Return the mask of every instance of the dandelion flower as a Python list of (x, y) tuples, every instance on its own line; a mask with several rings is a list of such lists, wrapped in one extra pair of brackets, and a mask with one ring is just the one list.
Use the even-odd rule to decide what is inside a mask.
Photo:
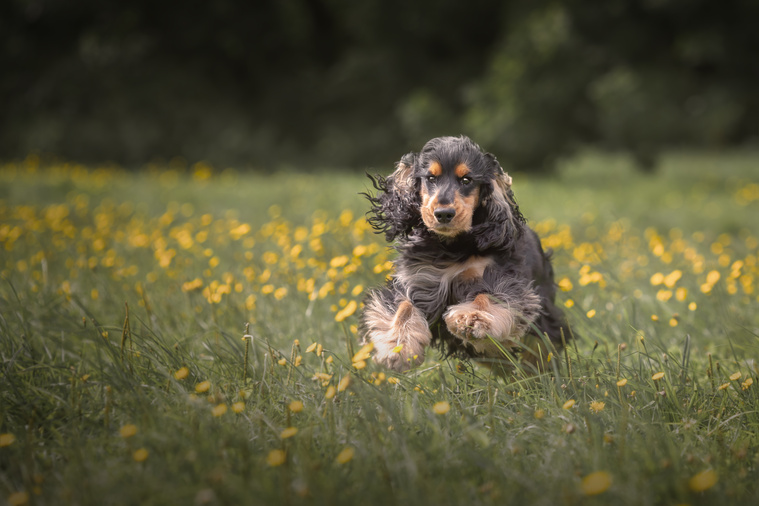
[(225, 414), (226, 413), (228, 408), (226, 404), (222, 403), (217, 405), (212, 409), (212, 413), (214, 417), (219, 417)]
[(596, 401), (592, 401), (589, 406), (590, 410), (597, 414), (598, 413), (602, 411), (605, 407), (605, 403), (604, 402)]
[(735, 381), (741, 378), (742, 374), (741, 372), (737, 372), (729, 376), (729, 378), (731, 381)]
[(341, 392), (347, 389), (351, 383), (351, 379), (350, 375), (345, 375), (339, 382), (337, 388), (337, 392)]
[(281, 465), (285, 463), (286, 459), (286, 453), (282, 450), (276, 449), (269, 452), (266, 459), (267, 464), (271, 467), (276, 467)]
[(186, 378), (189, 374), (189, 370), (187, 367), (183, 367), (174, 372), (174, 378), (177, 380), (182, 380)]
[(127, 438), (131, 437), (137, 434), (138, 430), (137, 426), (133, 424), (128, 424), (121, 427), (119, 432), (122, 438)]
[(298, 432), (298, 428), (296, 427), (289, 427), (285, 429), (280, 433), (280, 438), (282, 439), (286, 439), (294, 436)]
[(572, 408), (575, 404), (577, 402), (573, 399), (570, 399), (563, 404), (562, 408), (566, 410), (568, 410)]
[(24, 491), (20, 491), (12, 494), (7, 498), (8, 504), (11, 506), (21, 506), (25, 505), (29, 503), (29, 494)]
[(434, 412), (439, 415), (443, 415), (449, 412), (450, 410), (450, 405), (448, 401), (441, 401), (434, 404), (433, 409)]
[(665, 373), (663, 372), (658, 372), (652, 375), (652, 380), (656, 381), (662, 379), (665, 375)]
[(293, 413), (298, 413), (302, 411), (304, 407), (303, 402), (298, 400), (294, 401), (292, 401), (289, 405), (289, 410)]
[(342, 322), (350, 316), (357, 310), (358, 306), (357, 302), (355, 300), (351, 300), (345, 307), (336, 314), (335, 319), (336, 322)]
[(336, 458), (336, 462), (340, 464), (345, 464), (351, 461), (354, 457), (355, 451), (352, 447), (346, 447), (338, 454)]
[(717, 482), (718, 478), (716, 473), (713, 470), (709, 469), (698, 473), (691, 478), (688, 482), (689, 488), (694, 492), (703, 492), (713, 487)]
[(210, 381), (206, 380), (197, 384), (196, 383), (195, 390), (197, 393), (203, 393), (208, 391), (210, 387)]
[(149, 451), (145, 448), (141, 448), (133, 452), (132, 458), (137, 462), (143, 462), (147, 459), (149, 455)]
[(3, 433), (5, 434), (0, 434), (0, 447), (6, 447), (12, 445), (15, 441), (16, 439), (14, 434), (10, 433)]
[(608, 490), (612, 483), (612, 477), (607, 471), (596, 471), (584, 477), (581, 482), (581, 490), (586, 495), (591, 496), (600, 494)]

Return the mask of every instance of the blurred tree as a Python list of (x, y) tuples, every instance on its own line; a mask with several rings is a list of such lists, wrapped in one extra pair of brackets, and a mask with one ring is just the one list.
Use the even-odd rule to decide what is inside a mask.
[(467, 133), (509, 166), (537, 170), (550, 168), (557, 158), (591, 143), (632, 152), (643, 167), (654, 165), (658, 150), (674, 145), (718, 146), (756, 139), (759, 124), (759, 67), (753, 63), (759, 38), (751, 23), (759, 14), (759, 2), (748, 0), (611, 0), (602, 3), (586, 0), (551, 1), (439, 0), (400, 1), (280, 0), (133, 1), (103, 0), (10, 0), (0, 4), (0, 100), (0, 157), (9, 158), (40, 150), (84, 161), (111, 160), (135, 166), (157, 157), (183, 156), (190, 161), (206, 159), (218, 165), (261, 166), (296, 164), (302, 167), (389, 165), (404, 152), (421, 146), (430, 136)]

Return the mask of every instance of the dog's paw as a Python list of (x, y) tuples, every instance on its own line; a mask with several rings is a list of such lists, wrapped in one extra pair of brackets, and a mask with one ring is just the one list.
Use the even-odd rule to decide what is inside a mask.
[(372, 326), (367, 335), (374, 344), (374, 361), (383, 366), (401, 372), (408, 370), (423, 363), (425, 358), (425, 349), (430, 344), (432, 337), (425, 318), (409, 301), (402, 301), (391, 319), (376, 319), (371, 322)]
[(514, 323), (514, 317), (509, 309), (501, 305), (491, 302), (489, 296), (485, 294), (480, 294), (471, 302), (463, 303), (450, 307), (443, 317), (449, 331), (454, 335), (466, 341), (484, 339), (489, 336), (500, 341), (510, 338)]
[(445, 315), (444, 319), (448, 329), (452, 334), (465, 340), (474, 339), (483, 339), (493, 334), (493, 316), (483, 311), (473, 310), (469, 311), (465, 309), (454, 308)]

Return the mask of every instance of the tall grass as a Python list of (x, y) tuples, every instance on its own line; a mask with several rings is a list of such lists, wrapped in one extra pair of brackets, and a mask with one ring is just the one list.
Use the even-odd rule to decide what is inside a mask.
[(72, 164), (42, 165), (34, 158), (0, 168), (0, 497), (11, 504), (356, 504), (587, 504), (752, 504), (756, 497), (759, 416), (756, 379), (759, 329), (757, 279), (759, 189), (755, 155), (671, 155), (657, 178), (638, 175), (621, 159), (589, 155), (568, 164), (550, 181), (516, 174), (515, 189), (520, 205), (553, 254), (561, 296), (574, 336), (566, 350), (552, 355), (548, 374), (500, 379), (473, 364), (443, 359), (432, 351), (424, 365), (404, 375), (375, 367), (354, 335), (363, 288), (384, 282), (393, 255), (363, 220), (365, 183), (359, 176), (215, 173), (203, 164), (182, 171), (163, 166), (132, 174), (111, 168), (89, 168)]

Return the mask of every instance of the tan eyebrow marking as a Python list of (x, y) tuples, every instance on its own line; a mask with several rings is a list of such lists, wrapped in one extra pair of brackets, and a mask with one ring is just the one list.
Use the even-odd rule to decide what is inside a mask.
[(440, 176), (442, 173), (442, 168), (439, 162), (432, 162), (428, 170), (429, 170), (429, 174), (433, 175), (434, 176)]
[(455, 168), (455, 173), (457, 177), (462, 178), (467, 175), (469, 174), (470, 170), (466, 164), (462, 163)]

